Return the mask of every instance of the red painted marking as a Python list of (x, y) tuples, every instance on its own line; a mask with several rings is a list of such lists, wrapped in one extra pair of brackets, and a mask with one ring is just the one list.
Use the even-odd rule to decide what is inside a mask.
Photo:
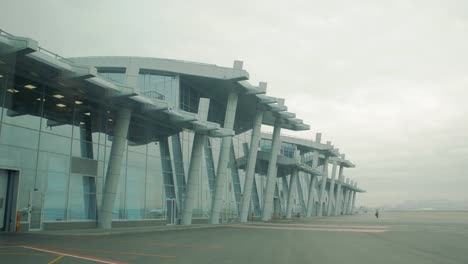
[(30, 246), (26, 245), (24, 246), (20, 246), (23, 248), (30, 249), (38, 251), (51, 253), (59, 255), (62, 255), (70, 257), (88, 260), (101, 263), (112, 264), (128, 264), (127, 262), (123, 262), (111, 260), (100, 258), (82, 255), (78, 254), (62, 252), (63, 251), (52, 250), (45, 248), (34, 246)]

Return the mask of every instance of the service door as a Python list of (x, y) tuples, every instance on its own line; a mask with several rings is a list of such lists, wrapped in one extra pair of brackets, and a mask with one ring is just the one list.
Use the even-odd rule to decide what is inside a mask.
[(8, 178), (8, 174), (6, 170), (0, 170), (0, 230), (4, 228), (6, 223), (5, 218), (6, 214), (7, 196)]

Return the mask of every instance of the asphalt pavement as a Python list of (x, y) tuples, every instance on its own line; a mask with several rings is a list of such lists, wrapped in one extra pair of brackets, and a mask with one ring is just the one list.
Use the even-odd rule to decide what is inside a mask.
[(87, 230), (88, 235), (70, 232), (62, 234), (0, 234), (0, 264), (38, 263), (62, 264), (71, 263), (236, 263), (261, 264), (284, 263), (344, 263), (348, 264), (385, 263), (441, 263), (445, 264), (458, 263), (468, 264), (468, 212), (383, 212), (378, 220), (372, 214), (273, 221), (268, 223), (258, 222), (243, 224), (223, 225), (218, 227), (186, 229), (173, 228), (164, 232), (160, 230), (134, 233), (130, 232), (108, 233), (97, 235)]

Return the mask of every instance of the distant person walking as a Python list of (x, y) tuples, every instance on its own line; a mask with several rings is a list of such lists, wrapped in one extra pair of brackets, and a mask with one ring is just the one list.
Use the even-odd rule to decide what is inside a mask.
[(375, 213), (376, 218), (378, 219), (379, 217), (379, 210), (377, 209)]

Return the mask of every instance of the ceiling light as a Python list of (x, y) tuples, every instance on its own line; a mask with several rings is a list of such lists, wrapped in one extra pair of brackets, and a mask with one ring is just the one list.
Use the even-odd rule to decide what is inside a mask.
[(112, 122), (113, 120), (112, 119), (108, 119), (108, 121)]
[(84, 122), (80, 122), (80, 125), (84, 125), (85, 123)]
[(75, 104), (80, 105), (84, 102), (77, 100), (76, 99)]
[(17, 93), (20, 91), (12, 88), (10, 89), (9, 89), (6, 91), (13, 93)]
[(41, 98), (36, 98), (37, 101), (45, 101), (45, 99)]
[(31, 84), (24, 85), (24, 87), (28, 89), (33, 89), (37, 88), (37, 87)]
[(55, 94), (55, 95), (52, 96), (59, 99), (60, 99), (64, 97), (64, 96), (59, 94)]
[(2, 78), (4, 76), (0, 74), (0, 78)]
[(67, 106), (64, 104), (58, 103), (60, 104), (56, 104), (56, 106), (62, 108)]
[(83, 114), (89, 116), (92, 114), (90, 112), (86, 112), (86, 113)]

